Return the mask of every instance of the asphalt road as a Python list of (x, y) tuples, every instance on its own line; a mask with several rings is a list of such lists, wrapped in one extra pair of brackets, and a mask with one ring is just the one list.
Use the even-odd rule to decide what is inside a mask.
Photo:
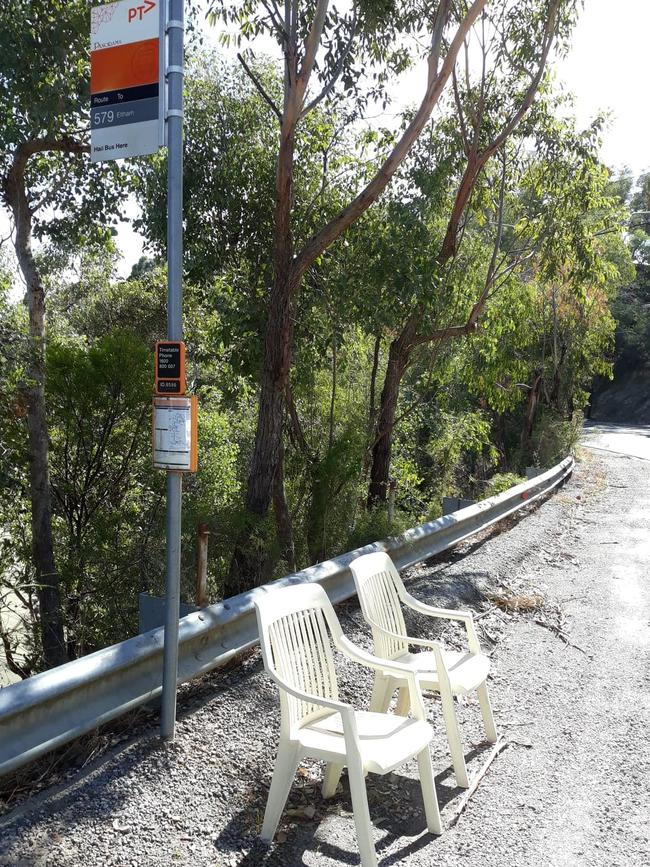
[[(628, 442), (613, 440), (614, 450), (588, 450), (566, 487), (500, 534), (466, 543), (445, 559), (422, 565), (411, 572), (407, 582), (414, 595), (441, 605), (487, 611), (478, 622), (482, 644), (492, 659), (491, 696), (498, 728), (512, 743), (493, 762), (458, 822), (436, 838), (425, 831), (415, 765), (387, 778), (368, 777), (368, 792), (380, 865), (467, 867), (648, 867), (650, 863), (650, 581), (650, 462), (618, 453)], [(359, 864), (346, 777), (335, 799), (324, 801), (319, 797), (320, 766), (309, 762), (300, 769), (276, 842), (268, 849), (257, 839), (277, 743), (277, 695), (254, 653), (240, 669), (211, 675), (181, 691), (177, 742), (162, 748), (153, 721), (118, 747), (0, 820), (0, 866), (8, 867), (91, 867), (109, 865), (144, 867), (336, 867)], [(435, 732), (431, 754), (443, 820), (448, 826), (465, 793), (454, 785), (437, 702), (426, 700)], [(470, 776), (479, 772), (491, 748), (484, 742), (476, 700), (457, 706)], [(355, 666), (341, 665), (342, 697), (360, 702), (369, 697), (370, 680)], [(355, 641), (368, 647), (368, 634), (357, 607), (350, 603), (340, 610), (343, 629)], [(534, 608), (524, 615), (502, 607), (507, 599)], [(412, 626), (422, 634), (439, 635), (419, 619)], [(449, 629), (442, 638), (453, 647), (462, 637)], [(608, 430), (598, 436), (630, 436)]]
[(614, 423), (594, 422), (586, 422), (581, 442), (584, 447), (599, 451), (605, 451), (650, 461), (650, 426), (639, 425), (635, 426)]

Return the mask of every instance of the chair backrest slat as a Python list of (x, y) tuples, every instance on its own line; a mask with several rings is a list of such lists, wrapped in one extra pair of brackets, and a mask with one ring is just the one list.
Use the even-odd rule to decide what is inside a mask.
[[(297, 690), (316, 696), (338, 700), (338, 691), (332, 646), (325, 607), (331, 606), (321, 588), (306, 587), (286, 588), (292, 592), (287, 596), (285, 590), (276, 591), (257, 604), (260, 627), (260, 637), (266, 666), (277, 673), (278, 677)], [(281, 690), (281, 705), (284, 723), (290, 731), (328, 712), (315, 703), (301, 700)], [(277, 597), (288, 600), (291, 604), (282, 605)], [(298, 605), (302, 597), (305, 607)]]
[(397, 635), (407, 635), (400, 599), (401, 578), (390, 558), (381, 551), (359, 557), (349, 565), (353, 574), (363, 615), (371, 625), (376, 655), (386, 659), (393, 659), (408, 651), (408, 641), (384, 635), (382, 629)]

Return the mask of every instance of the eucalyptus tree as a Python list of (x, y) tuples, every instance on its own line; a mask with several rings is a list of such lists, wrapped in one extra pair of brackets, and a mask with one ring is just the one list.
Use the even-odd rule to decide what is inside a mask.
[(609, 183), (607, 170), (598, 160), (600, 118), (584, 130), (576, 130), (572, 118), (559, 119), (547, 114), (544, 130), (540, 117), (535, 151), (526, 156), (515, 194), (511, 199), (508, 214), (510, 240), (528, 252), (524, 270), (512, 272), (502, 291), (486, 310), (484, 326), (472, 336), (467, 347), (466, 379), (469, 389), (498, 414), (515, 413), (519, 423), (518, 446), (521, 461), (531, 460), (540, 409), (557, 421), (569, 420), (574, 410), (584, 407), (593, 375), (606, 375), (611, 367), (607, 359), (614, 331), (610, 309), (619, 287), (631, 278), (633, 262), (622, 238), (628, 213)]
[[(627, 245), (633, 257), (635, 276), (621, 290), (612, 307), (617, 324), (616, 345), (616, 372), (625, 375), (635, 372), (642, 375), (650, 365), (650, 173), (644, 173), (635, 181), (629, 171), (612, 180), (612, 185), (627, 203), (631, 213), (628, 226)], [(600, 384), (595, 391), (601, 391)]]
[[(271, 503), (274, 479), (281, 455), (285, 401), (293, 350), (295, 305), (304, 276), (323, 254), (381, 195), (429, 119), (448, 82), (464, 40), (488, 2), (477, 0), (460, 11), (448, 0), (435, 3), (389, 2), (380, 6), (367, 0), (349, 6), (321, 0), (314, 3), (286, 0), (281, 9), (276, 0), (258, 3), (247, 0), (211, 4), (215, 15), (238, 29), (238, 39), (266, 34), (274, 38), (282, 51), (284, 72), (282, 101), (277, 102), (258, 80), (258, 89), (278, 119), (273, 250), (273, 281), (268, 300), (257, 430), (249, 474), (246, 497), (248, 520), (234, 552), (227, 592), (236, 592), (261, 580), (257, 559), (249, 544), (257, 523), (266, 515)], [(428, 32), (426, 59), (427, 79), (424, 95), (412, 119), (360, 191), (298, 248), (295, 243), (294, 185), (296, 170), (296, 140), (301, 125), (316, 107), (348, 96), (362, 108), (369, 95), (363, 92), (363, 70), (371, 71), (371, 94), (382, 97), (387, 81), (409, 62), (401, 38), (406, 34), (420, 34)]]
[[(486, 168), (494, 157), (500, 154), (504, 168), (501, 185), (507, 182), (505, 147), (515, 134), (525, 138), (532, 133), (531, 123), (522, 128), (542, 83), (553, 43), (559, 38), (560, 45), (566, 44), (575, 15), (575, 2), (558, 0), (532, 0), (525, 3), (499, 4), (482, 16), (480, 28), (463, 45), (464, 63), (453, 69), (452, 78), (455, 113), (459, 140), (456, 150), (461, 159), (450, 158), (452, 195), (445, 228), (435, 256), (435, 268), (430, 269), (433, 292), (453, 280), (452, 272), (468, 221), (472, 200), (480, 199), (479, 183), (494, 184), (485, 177)], [(417, 349), (464, 337), (474, 331), (500, 278), (497, 254), (502, 238), (497, 219), (494, 231), (494, 250), (483, 285), (470, 305), (459, 305), (459, 312), (466, 310), (464, 321), (436, 322), (425, 300), (414, 303), (390, 346), (374, 439), (368, 498), (371, 507), (386, 500), (389, 482), (392, 440), (402, 379)]]
[(59, 580), (52, 539), (52, 507), (48, 461), (48, 428), (44, 389), (46, 324), (43, 271), (33, 247), (34, 239), (55, 241), (59, 247), (72, 252), (81, 239), (106, 237), (109, 216), (116, 206), (117, 192), (111, 178), (113, 171), (89, 165), (86, 111), (89, 105), (88, 72), (89, 5), (83, 0), (7, 0), (0, 10), (0, 185), (3, 205), (12, 219), (13, 241), (20, 271), (26, 287), (25, 301), (29, 314), (29, 350), (23, 385), (26, 408), (34, 578), (38, 589), (44, 661), (50, 666), (65, 661), (65, 652)]

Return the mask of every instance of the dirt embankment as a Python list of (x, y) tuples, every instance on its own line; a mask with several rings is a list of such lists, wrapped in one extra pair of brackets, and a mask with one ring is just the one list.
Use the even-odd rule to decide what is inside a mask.
[(601, 383), (592, 396), (590, 419), (594, 421), (602, 421), (632, 424), (650, 424), (650, 370), (641, 370), (620, 374), (611, 383), (605, 382)]

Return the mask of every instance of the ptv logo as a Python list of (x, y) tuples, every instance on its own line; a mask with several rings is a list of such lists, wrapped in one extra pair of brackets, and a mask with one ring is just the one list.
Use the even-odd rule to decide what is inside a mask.
[(144, 0), (143, 4), (136, 7), (132, 7), (128, 9), (128, 21), (129, 23), (135, 20), (142, 20), (144, 15), (156, 7), (156, 2), (153, 0)]

